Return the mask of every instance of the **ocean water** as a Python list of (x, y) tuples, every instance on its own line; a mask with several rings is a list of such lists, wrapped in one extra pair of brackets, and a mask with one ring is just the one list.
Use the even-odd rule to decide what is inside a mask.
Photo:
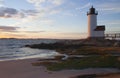
[(44, 40), (40, 39), (0, 39), (0, 61), (15, 60), (23, 59), (36, 58), (42, 58), (40, 59), (49, 58), (53, 58), (53, 56), (60, 54), (58, 53), (53, 50), (49, 50), (35, 49), (24, 47), (24, 45), (31, 44), (47, 43), (53, 43), (59, 40), (52, 40), (42, 39)]

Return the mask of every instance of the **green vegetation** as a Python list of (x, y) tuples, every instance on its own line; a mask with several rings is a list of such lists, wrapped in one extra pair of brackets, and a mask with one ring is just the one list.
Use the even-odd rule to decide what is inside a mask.
[(110, 56), (105, 56), (107, 57), (99, 56), (94, 56), (90, 57), (86, 57), (78, 59), (68, 59), (64, 61), (52, 62), (48, 61), (40, 62), (32, 63), (33, 66), (38, 66), (42, 65), (46, 66), (48, 70), (54, 71), (66, 69), (75, 69), (79, 70), (77, 69), (92, 68), (120, 68), (120, 61), (117, 59), (120, 57)]
[(107, 55), (113, 53), (120, 53), (120, 47), (102, 47), (88, 46), (83, 46), (85, 47), (81, 47), (77, 49), (58, 49), (55, 51), (62, 53), (64, 53), (70, 55)]
[[(77, 48), (57, 48), (56, 51), (62, 53), (69, 55), (91, 55), (93, 56), (78, 58), (76, 59), (75, 57), (69, 58), (68, 59), (63, 61), (63, 60), (60, 59), (64, 57), (65, 56), (59, 56), (55, 57), (54, 61), (53, 60), (49, 61), (40, 62), (32, 63), (33, 66), (38, 66), (42, 65), (47, 67), (48, 70), (54, 71), (66, 69), (75, 69), (79, 70), (77, 69), (92, 68), (120, 68), (120, 57), (114, 56), (112, 55), (115, 54), (120, 54), (120, 48), (118, 47), (101, 47), (89, 46), (85, 46), (81, 47), (80, 45), (79, 49), (77, 45)], [(58, 62), (54, 62), (55, 60)], [(100, 56), (95, 56), (98, 55)]]
[(68, 41), (67, 41), (52, 43), (48, 44), (42, 43), (43, 44), (26, 45), (26, 47), (42, 49), (50, 49), (55, 50), (60, 53), (63, 54), (67, 54), (68, 56), (75, 55), (83, 55), (88, 57), (81, 57), (77, 58), (75, 57), (71, 57), (65, 60), (60, 60), (65, 56), (56, 56), (55, 59), (39, 61), (31, 64), (34, 66), (38, 66), (42, 65), (47, 67), (48, 70), (54, 71), (68, 69), (76, 69), (93, 68), (120, 68), (120, 57), (117, 56), (113, 56), (115, 55), (119, 55), (120, 56), (120, 41), (103, 40), (95, 40), (97, 39), (90, 40), (86, 40), (88, 39), (84, 40)]

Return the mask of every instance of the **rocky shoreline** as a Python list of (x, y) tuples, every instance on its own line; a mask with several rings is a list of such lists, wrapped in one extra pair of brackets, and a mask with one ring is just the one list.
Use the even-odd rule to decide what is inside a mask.
[[(120, 41), (112, 40), (102, 40), (94, 39), (96, 40), (90, 39), (92, 40), (87, 39), (85, 40), (67, 40), (59, 42), (47, 44), (44, 43), (40, 44), (26, 45), (25, 47), (35, 48), (40, 49), (46, 49), (55, 50), (63, 55), (57, 56), (53, 59), (48, 59), (40, 61), (34, 62), (31, 64), (34, 66), (45, 66), (48, 70), (52, 71), (56, 71), (68, 69), (73, 69), (77, 70), (89, 68), (114, 68), (119, 70), (120, 68)], [(107, 75), (90, 74), (91, 75), (82, 75), (74, 77), (70, 77), (73, 78), (105, 78), (109, 77), (110, 72), (109, 74), (108, 72)], [(67, 55), (67, 59), (62, 59), (66, 57), (64, 55), (65, 55)]]
[(85, 46), (90, 46), (105, 47), (120, 47), (120, 40), (110, 40), (104, 39), (106, 40), (102, 39), (84, 39), (82, 40), (59, 40), (58, 42), (52, 43), (47, 43), (49, 44), (45, 43), (37, 44), (29, 45), (25, 45), (25, 47), (35, 48), (42, 49), (61, 49), (70, 48), (74, 49)]

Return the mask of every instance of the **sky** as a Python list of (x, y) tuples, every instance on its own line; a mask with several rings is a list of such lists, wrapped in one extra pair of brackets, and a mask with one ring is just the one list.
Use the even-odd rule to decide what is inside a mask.
[(105, 25), (106, 27), (106, 33), (120, 32), (120, 0), (0, 0), (0, 38), (42, 38), (69, 39), (78, 39), (82, 38), (87, 37), (87, 11), (89, 11), (89, 8), (93, 5), (96, 9), (98, 11), (97, 22), (98, 25)]

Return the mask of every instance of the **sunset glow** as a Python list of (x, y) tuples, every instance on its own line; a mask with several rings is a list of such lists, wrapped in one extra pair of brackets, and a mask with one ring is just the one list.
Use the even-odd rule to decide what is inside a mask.
[(87, 12), (92, 5), (95, 7), (99, 14), (98, 17), (98, 25), (105, 25), (106, 27), (106, 32), (116, 32), (120, 30), (120, 6), (120, 0), (0, 0), (0, 38), (45, 38), (70, 39), (76, 39), (83, 38), (87, 37)]

